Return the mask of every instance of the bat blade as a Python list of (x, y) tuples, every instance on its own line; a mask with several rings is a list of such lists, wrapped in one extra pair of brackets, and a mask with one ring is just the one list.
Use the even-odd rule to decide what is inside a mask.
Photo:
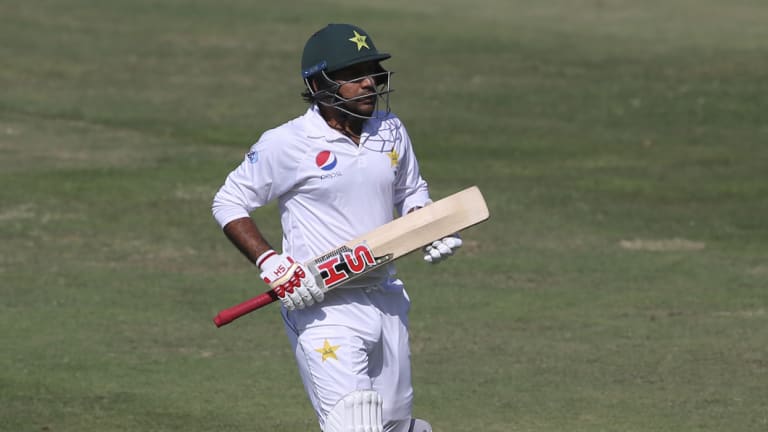
[(452, 234), (488, 219), (489, 213), (487, 206), (479, 188), (474, 186), (449, 196), (399, 218), (347, 243), (347, 245), (355, 245), (363, 242), (367, 243), (377, 255), (392, 254), (394, 259), (399, 258), (436, 240)]
[[(303, 264), (313, 275), (318, 286), (325, 292), (354, 280), (369, 272), (437, 240), (487, 220), (490, 215), (482, 193), (475, 185), (394, 220), (350, 241), (339, 247)], [(235, 306), (222, 310), (214, 319), (215, 326), (220, 327), (229, 323), (235, 319), (277, 300), (277, 295), (271, 290)]]

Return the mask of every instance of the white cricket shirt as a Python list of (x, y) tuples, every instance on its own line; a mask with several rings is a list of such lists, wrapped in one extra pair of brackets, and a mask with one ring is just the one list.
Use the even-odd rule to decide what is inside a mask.
[(303, 262), (330, 250), (393, 219), (393, 209), (402, 215), (413, 207), (425, 205), (429, 200), (427, 184), (421, 177), (410, 139), (401, 121), (393, 114), (366, 120), (359, 145), (328, 126), (314, 104), (301, 116), (263, 134), (246, 155), (242, 163), (229, 174), (224, 184), (215, 196), (212, 208), (215, 218), (222, 228), (232, 220), (248, 216), (255, 209), (277, 199), (283, 231), (282, 247), (284, 252)]

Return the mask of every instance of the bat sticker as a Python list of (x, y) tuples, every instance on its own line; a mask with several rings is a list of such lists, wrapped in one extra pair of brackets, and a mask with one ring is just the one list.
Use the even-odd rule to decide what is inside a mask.
[(390, 254), (380, 257), (375, 257), (372, 250), (364, 243), (360, 243), (353, 248), (343, 246), (313, 261), (316, 272), (321, 278), (327, 290), (339, 284), (344, 283), (383, 265), (392, 260), (392, 255)]

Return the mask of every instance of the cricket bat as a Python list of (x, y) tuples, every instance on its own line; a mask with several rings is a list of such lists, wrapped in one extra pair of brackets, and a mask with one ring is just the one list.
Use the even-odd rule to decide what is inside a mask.
[[(472, 186), (394, 220), (350, 241), (339, 247), (304, 263), (305, 268), (312, 274), (319, 288), (326, 292), (345, 284), (371, 271), (389, 263), (437, 240), (489, 219), (489, 211), (479, 188)], [(249, 300), (219, 312), (213, 321), (218, 328), (242, 316), (277, 300), (277, 295), (272, 289)]]

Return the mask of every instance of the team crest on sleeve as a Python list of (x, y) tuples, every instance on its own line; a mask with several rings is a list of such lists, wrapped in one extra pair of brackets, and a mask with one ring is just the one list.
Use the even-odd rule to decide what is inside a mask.
[(251, 164), (257, 163), (259, 159), (259, 155), (257, 151), (254, 150), (247, 153), (246, 156), (248, 160)]
[(317, 167), (325, 171), (329, 171), (333, 170), (336, 166), (338, 161), (336, 155), (332, 152), (327, 150), (323, 150), (317, 154), (315, 160)]

